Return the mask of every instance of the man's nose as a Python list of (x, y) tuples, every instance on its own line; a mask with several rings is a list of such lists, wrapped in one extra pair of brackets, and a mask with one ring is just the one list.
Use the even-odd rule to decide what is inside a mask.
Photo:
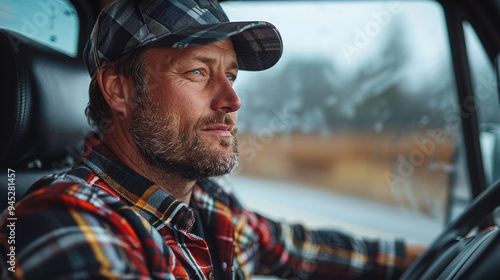
[(241, 106), (241, 101), (239, 97), (236, 93), (233, 87), (231, 82), (229, 81), (225, 75), (217, 80), (217, 90), (212, 102), (212, 110), (216, 111), (220, 111), (225, 113), (229, 113), (237, 111)]

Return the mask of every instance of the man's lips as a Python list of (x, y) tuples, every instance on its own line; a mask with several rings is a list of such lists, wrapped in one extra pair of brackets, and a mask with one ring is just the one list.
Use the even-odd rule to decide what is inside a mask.
[(233, 132), (235, 129), (236, 128), (229, 125), (211, 125), (209, 126), (204, 128), (203, 131), (217, 134), (221, 136), (233, 136)]

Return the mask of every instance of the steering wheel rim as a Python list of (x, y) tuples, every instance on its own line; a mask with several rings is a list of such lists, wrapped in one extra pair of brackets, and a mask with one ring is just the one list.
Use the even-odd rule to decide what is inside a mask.
[(440, 252), (449, 245), (453, 243), (457, 238), (465, 236), (471, 229), (477, 225), (478, 221), (486, 215), (492, 212), (500, 203), (500, 180), (498, 180), (489, 187), (473, 200), (460, 215), (450, 222), (442, 233), (435, 239), (424, 253), (412, 263), (399, 280), (410, 280), (419, 279), (426, 270), (439, 255)]

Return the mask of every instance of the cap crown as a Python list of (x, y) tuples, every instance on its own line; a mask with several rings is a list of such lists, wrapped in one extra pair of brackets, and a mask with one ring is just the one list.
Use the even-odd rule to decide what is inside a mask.
[[(281, 55), (281, 39), (277, 30), (271, 24), (263, 22), (248, 22), (230, 23), (220, 4), (215, 0), (118, 0), (104, 8), (97, 20), (90, 38), (84, 51), (84, 58), (91, 75), (102, 66), (128, 52), (144, 46), (175, 47), (187, 47), (207, 44), (233, 36), (233, 40), (241, 69), (258, 70), (269, 68), (268, 64), (274, 65)], [(274, 62), (264, 61), (249, 62), (250, 58), (259, 60), (258, 55), (268, 61), (271, 56)], [(276, 54), (272, 55), (266, 54), (270, 47), (279, 53), (276, 60)]]

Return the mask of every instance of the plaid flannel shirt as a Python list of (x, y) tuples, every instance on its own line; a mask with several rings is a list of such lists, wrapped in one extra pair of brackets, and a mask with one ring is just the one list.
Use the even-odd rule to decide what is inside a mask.
[[(100, 142), (95, 134), (90, 134), (87, 138), (82, 164), (67, 172), (46, 177), (35, 183), (29, 195), (16, 205), (16, 270), (14, 274), (6, 270), (6, 261), (2, 260), (0, 266), (2, 280), (6, 277), (30, 279), (213, 279), (213, 267), (207, 244), (202, 238), (188, 232), (194, 221), (192, 208), (169, 195), (150, 181), (134, 172), (122, 163)], [(273, 221), (243, 208), (235, 197), (211, 179), (197, 181), (192, 197), (202, 218), (206, 223), (205, 235), (210, 235), (214, 238), (224, 279), (250, 279), (253, 274), (273, 274), (284, 279), (396, 279), (400, 275), (404, 252), (403, 242), (393, 240), (367, 240), (335, 231), (311, 231), (299, 225), (290, 225)], [(6, 257), (8, 230), (4, 215), (0, 238), (0, 259)]]

